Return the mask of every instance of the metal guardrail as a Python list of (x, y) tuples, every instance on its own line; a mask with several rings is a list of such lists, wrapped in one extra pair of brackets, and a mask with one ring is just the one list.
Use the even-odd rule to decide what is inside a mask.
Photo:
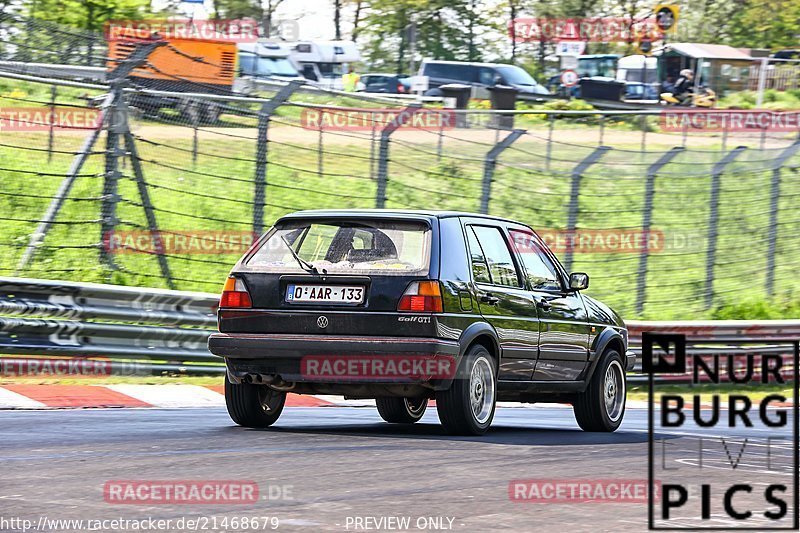
[(19, 74), (47, 78), (51, 77), (60, 78), (67, 78), (75, 80), (90, 80), (105, 83), (106, 81), (107, 68), (103, 67), (97, 67), (59, 64), (41, 63), (35, 63), (15, 61), (0, 61), (0, 69)]
[[(173, 372), (185, 367), (185, 371), (222, 372), (220, 360), (208, 352), (206, 342), (216, 323), (215, 312), (219, 297), (213, 294), (137, 288), (109, 285), (1, 277), (0, 282), (0, 354), (49, 357), (94, 358), (130, 362), (136, 371), (151, 368)], [(209, 364), (218, 367), (209, 369)]]
[[(209, 353), (206, 346), (208, 335), (215, 330), (217, 294), (20, 278), (0, 277), (0, 355), (1, 368), (10, 367), (29, 368), (48, 360), (56, 361), (66, 358), (107, 362), (110, 373), (150, 373), (154, 371), (196, 373), (220, 373), (225, 370), (219, 358)], [(628, 321), (630, 348), (641, 356), (641, 337), (643, 332), (684, 334), (691, 345), (687, 352), (706, 354), (756, 352), (760, 354), (785, 351), (785, 342), (800, 339), (800, 320), (729, 320), (725, 321)], [(729, 345), (702, 346), (704, 341), (729, 342)], [(740, 346), (748, 342), (756, 345)]]

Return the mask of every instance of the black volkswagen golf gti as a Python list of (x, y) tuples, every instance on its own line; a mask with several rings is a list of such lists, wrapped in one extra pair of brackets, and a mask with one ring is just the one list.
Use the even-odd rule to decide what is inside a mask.
[(301, 394), (334, 394), (356, 399), (375, 398), (380, 417), (391, 423), (414, 423), (422, 417), (430, 399), (434, 399), (441, 423), (452, 434), (483, 434), (491, 424), (497, 401), (570, 403), (580, 427), (587, 431), (615, 431), (622, 421), (626, 400), (626, 372), (633, 367), (634, 355), (627, 350), (627, 329), (619, 316), (605, 305), (581, 293), (589, 284), (585, 273), (568, 273), (531, 227), (510, 220), (471, 213), (374, 210), (300, 211), (282, 218), (238, 261), (226, 282), (218, 311), (219, 332), (209, 338), (210, 351), (226, 360), (225, 394), (229, 414), (238, 425), (267, 428), (280, 417), (288, 391)]

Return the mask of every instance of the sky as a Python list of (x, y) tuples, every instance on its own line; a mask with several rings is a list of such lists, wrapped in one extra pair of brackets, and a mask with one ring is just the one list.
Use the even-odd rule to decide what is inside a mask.
[[(275, 15), (278, 20), (297, 22), (296, 28), (299, 33), (296, 37), (301, 40), (329, 40), (334, 38), (334, 31), (333, 20), (334, 16), (333, 1), (329, 0), (284, 0), (277, 9)], [(212, 0), (205, 0), (204, 5), (186, 3), (182, 4), (183, 9), (187, 16), (193, 16), (197, 19), (206, 19), (212, 11)], [(353, 10), (345, 7), (342, 13), (342, 28), (345, 33), (352, 23)], [(154, 7), (158, 9), (160, 1), (154, 0)]]

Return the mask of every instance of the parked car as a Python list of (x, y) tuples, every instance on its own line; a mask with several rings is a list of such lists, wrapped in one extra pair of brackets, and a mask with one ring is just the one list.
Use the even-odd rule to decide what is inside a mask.
[(421, 64), (419, 75), (429, 76), (429, 89), (425, 94), (429, 96), (442, 96), (439, 86), (453, 83), (473, 85), (472, 98), (489, 99), (489, 88), (499, 84), (514, 87), (522, 93), (546, 95), (551, 93), (523, 69), (514, 65), (491, 63), (473, 63), (449, 61), (427, 60)]
[[(351, 398), (375, 398), (380, 416), (391, 423), (414, 423), (423, 416), (429, 399), (435, 399), (439, 418), (446, 430), (454, 434), (483, 434), (492, 422), (497, 401), (572, 403), (578, 424), (586, 431), (615, 431), (622, 421), (626, 399), (626, 371), (632, 370), (635, 357), (628, 349), (626, 325), (613, 310), (582, 292), (589, 284), (585, 273), (568, 273), (531, 227), (510, 220), (471, 213), (374, 210), (302, 211), (282, 217), (236, 264), (225, 284), (218, 312), (219, 333), (210, 335), (209, 350), (227, 361), (225, 395), (229, 415), (238, 425), (267, 428), (279, 419), (288, 391), (301, 394), (336, 394)], [(403, 364), (412, 371), (399, 372)]]
[(361, 76), (358, 85), (358, 91), (372, 93), (406, 94), (410, 93), (410, 83), (407, 77), (403, 77), (392, 74), (370, 73)]

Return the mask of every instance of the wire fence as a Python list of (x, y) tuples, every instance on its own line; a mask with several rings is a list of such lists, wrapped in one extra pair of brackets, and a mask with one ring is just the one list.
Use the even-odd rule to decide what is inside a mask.
[(282, 215), (299, 209), (352, 208), (445, 209), (483, 212), (524, 221), (539, 231), (570, 270), (590, 273), (590, 291), (629, 318), (667, 319), (707, 317), (718, 307), (755, 300), (794, 299), (800, 287), (793, 268), (800, 258), (797, 172), (800, 155), (797, 132), (667, 131), (658, 112), (609, 112), (450, 110), (365, 96), (307, 89), (299, 82), (262, 84), (258, 97), (216, 93), (203, 94), (192, 84), (179, 93), (141, 84), (140, 72), (152, 64), (148, 51), (108, 69), (108, 84), (46, 80), (12, 69), (0, 69), (0, 107), (5, 126), (0, 130), (0, 220), (4, 226), (0, 274), (206, 291), (217, 291), (230, 268), (256, 237)]

